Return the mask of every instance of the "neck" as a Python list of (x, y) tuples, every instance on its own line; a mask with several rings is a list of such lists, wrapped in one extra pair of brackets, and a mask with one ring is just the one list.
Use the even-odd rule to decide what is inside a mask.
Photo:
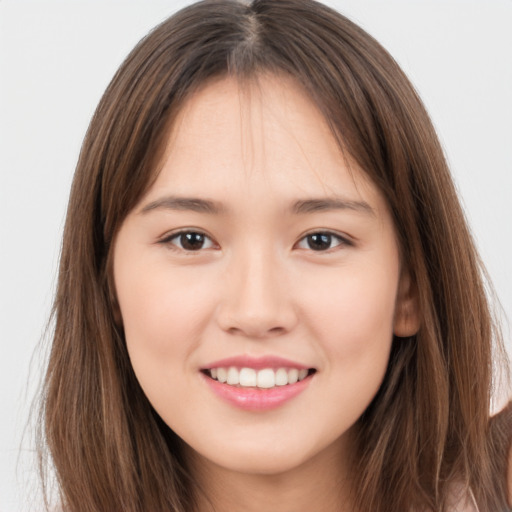
[(350, 503), (350, 480), (346, 465), (342, 460), (347, 460), (336, 447), (330, 446), (324, 452), (292, 469), (275, 474), (258, 474), (237, 472), (218, 466), (195, 453), (192, 457), (192, 472), (199, 491), (196, 496), (196, 512), (214, 512), (224, 510), (232, 510), (248, 512), (261, 512), (261, 510), (272, 510), (272, 512), (309, 512), (313, 510), (322, 510), (322, 512), (353, 512)]

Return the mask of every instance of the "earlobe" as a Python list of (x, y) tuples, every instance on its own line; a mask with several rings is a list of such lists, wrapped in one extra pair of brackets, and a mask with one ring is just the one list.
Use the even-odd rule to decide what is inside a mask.
[(409, 272), (403, 271), (399, 283), (395, 307), (393, 330), (394, 335), (398, 337), (409, 337), (415, 335), (419, 329), (421, 316), (420, 311), (417, 287)]

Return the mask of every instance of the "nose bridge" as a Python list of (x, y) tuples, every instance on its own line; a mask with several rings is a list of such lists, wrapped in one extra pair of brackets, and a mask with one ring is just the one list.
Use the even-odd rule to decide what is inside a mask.
[(225, 287), (219, 313), (219, 321), (223, 329), (231, 333), (241, 334), (251, 337), (266, 337), (284, 333), (292, 328), (296, 320), (292, 299), (286, 285), (285, 269), (278, 254), (271, 247), (260, 244), (259, 246), (245, 247), (233, 255), (229, 264), (225, 281)]

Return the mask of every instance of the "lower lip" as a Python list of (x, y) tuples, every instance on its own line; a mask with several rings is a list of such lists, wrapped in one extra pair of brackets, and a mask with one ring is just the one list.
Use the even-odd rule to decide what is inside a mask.
[(311, 375), (296, 383), (283, 386), (278, 386), (268, 389), (238, 387), (219, 382), (206, 375), (201, 374), (213, 392), (222, 399), (235, 406), (243, 410), (258, 411), (264, 411), (278, 408), (298, 395), (307, 388), (312, 378)]

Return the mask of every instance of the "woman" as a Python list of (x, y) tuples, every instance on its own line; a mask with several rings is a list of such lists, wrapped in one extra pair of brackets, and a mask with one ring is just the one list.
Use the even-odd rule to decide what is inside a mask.
[(126, 59), (101, 100), (83, 145), (70, 198), (55, 306), (56, 328), (45, 388), (44, 430), (66, 510), (312, 510), (508, 510), (506, 478), (511, 419), (510, 409), (491, 421), (492, 355), (506, 362), (497, 327), (493, 324), (483, 285), (480, 265), (434, 130), (416, 93), (394, 61), (369, 35), (343, 17), (318, 3), (302, 0), (266, 1), (245, 4), (229, 1), (202, 2), (183, 10), (152, 31)]

